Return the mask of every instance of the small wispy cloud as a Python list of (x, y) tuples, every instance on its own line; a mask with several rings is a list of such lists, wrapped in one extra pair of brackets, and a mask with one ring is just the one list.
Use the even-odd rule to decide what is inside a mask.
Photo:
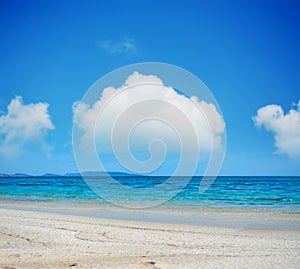
[(98, 42), (96, 42), (97, 46), (106, 51), (112, 54), (132, 54), (136, 52), (137, 51), (135, 39), (125, 36), (120, 40), (116, 41), (109, 39)]

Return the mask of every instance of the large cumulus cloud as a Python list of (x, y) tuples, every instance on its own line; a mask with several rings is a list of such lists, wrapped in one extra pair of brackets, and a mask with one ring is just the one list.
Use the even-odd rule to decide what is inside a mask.
[(295, 109), (291, 109), (285, 114), (281, 106), (273, 104), (265, 106), (257, 110), (257, 115), (252, 118), (256, 126), (263, 127), (274, 134), (275, 145), (276, 149), (276, 153), (281, 154), (285, 154), (293, 158), (300, 158), (300, 99), (297, 104)]
[[(167, 110), (170, 104), (177, 108), (180, 113), (183, 113), (193, 126), (198, 138), (202, 152), (213, 150), (217, 150), (222, 148), (221, 137), (225, 130), (225, 124), (222, 117), (217, 109), (213, 104), (200, 100), (195, 96), (189, 98), (170, 87), (164, 85), (161, 79), (153, 75), (143, 75), (137, 72), (135, 72), (129, 76), (124, 84), (120, 88), (109, 87), (103, 90), (101, 97), (93, 104), (88, 104), (81, 102), (74, 103), (74, 124), (82, 133), (81, 139), (80, 143), (89, 150), (95, 145), (91, 142), (95, 134), (96, 139), (101, 140), (111, 132), (114, 121), (120, 115), (128, 108), (133, 106), (140, 101), (153, 99), (163, 101), (161, 102), (154, 102), (151, 108), (159, 114), (166, 116), (180, 126), (182, 119), (172, 110)], [(174, 130), (164, 122), (153, 119), (142, 122), (141, 125), (133, 129), (132, 133), (133, 139), (132, 147), (138, 147), (157, 136), (166, 142), (169, 150), (175, 152), (181, 150), (177, 145), (180, 139)], [(127, 113), (128, 121), (137, 114), (145, 113), (144, 108), (140, 108)], [(106, 116), (101, 118), (101, 124), (96, 124), (99, 119), (99, 115)], [(120, 140), (123, 134), (119, 132)], [(126, 122), (124, 123), (124, 131), (126, 128)], [(161, 104), (165, 101), (165, 105)]]
[(50, 118), (48, 110), (49, 105), (46, 103), (37, 103), (23, 104), (22, 97), (17, 95), (10, 103), (7, 108), (7, 113), (0, 116), (0, 155), (7, 157), (11, 157), (20, 153), (28, 144), (40, 147), (44, 152), (49, 150), (45, 139), (49, 131), (55, 128)]

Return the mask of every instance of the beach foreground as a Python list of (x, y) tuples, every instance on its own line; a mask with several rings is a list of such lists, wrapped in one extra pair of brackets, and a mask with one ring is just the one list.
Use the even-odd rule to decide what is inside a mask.
[(281, 230), (255, 230), (209, 227), (192, 225), (107, 219), (20, 210), (6, 209), (1, 208), (0, 213), (0, 267), (5, 268), (151, 268), (300, 268), (300, 231)]

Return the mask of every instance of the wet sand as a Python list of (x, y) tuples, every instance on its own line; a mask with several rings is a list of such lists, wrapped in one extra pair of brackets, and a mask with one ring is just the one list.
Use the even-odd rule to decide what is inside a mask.
[[(1, 207), (0, 212), (0, 268), (156, 268), (300, 268), (300, 230), (266, 229), (262, 230), (250, 229), (213, 227), (197, 225), (102, 218), (34, 211), (24, 208), (20, 210)], [(300, 219), (296, 214), (291, 221), (299, 225)], [(207, 216), (211, 215), (208, 211)]]

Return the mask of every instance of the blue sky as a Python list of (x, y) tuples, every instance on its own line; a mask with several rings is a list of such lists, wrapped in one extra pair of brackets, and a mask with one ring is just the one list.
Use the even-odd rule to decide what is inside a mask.
[[(227, 138), (227, 152), (221, 175), (300, 175), (299, 155), (295, 159), (274, 145), (274, 129), (267, 131), (268, 123), (263, 122), (261, 128), (257, 128), (252, 119), (260, 108), (273, 104), (280, 105), (286, 114), (300, 98), (300, 6), (298, 1), (126, 1), (28, 1), (0, 0), (0, 32), (1, 36), (0, 49), (0, 116), (7, 115), (7, 107), (15, 96), (22, 96), (24, 104), (49, 103), (48, 111), (55, 129), (51, 127), (45, 118), (41, 120), (48, 126), (47, 137), (36, 136), (34, 140), (43, 140), (41, 148), (34, 142), (25, 143), (22, 150), (16, 150), (15, 154), (1, 153), (0, 158), (0, 172), (7, 173), (22, 172), (34, 174), (76, 172), (72, 149), (72, 106), (75, 101), (80, 100), (86, 91), (94, 82), (107, 73), (121, 66), (139, 62), (163, 62), (179, 66), (188, 70), (200, 78), (210, 89), (221, 107), (226, 124)], [(7, 136), (7, 128), (0, 128), (1, 148)], [(293, 130), (300, 125), (296, 120)]]

